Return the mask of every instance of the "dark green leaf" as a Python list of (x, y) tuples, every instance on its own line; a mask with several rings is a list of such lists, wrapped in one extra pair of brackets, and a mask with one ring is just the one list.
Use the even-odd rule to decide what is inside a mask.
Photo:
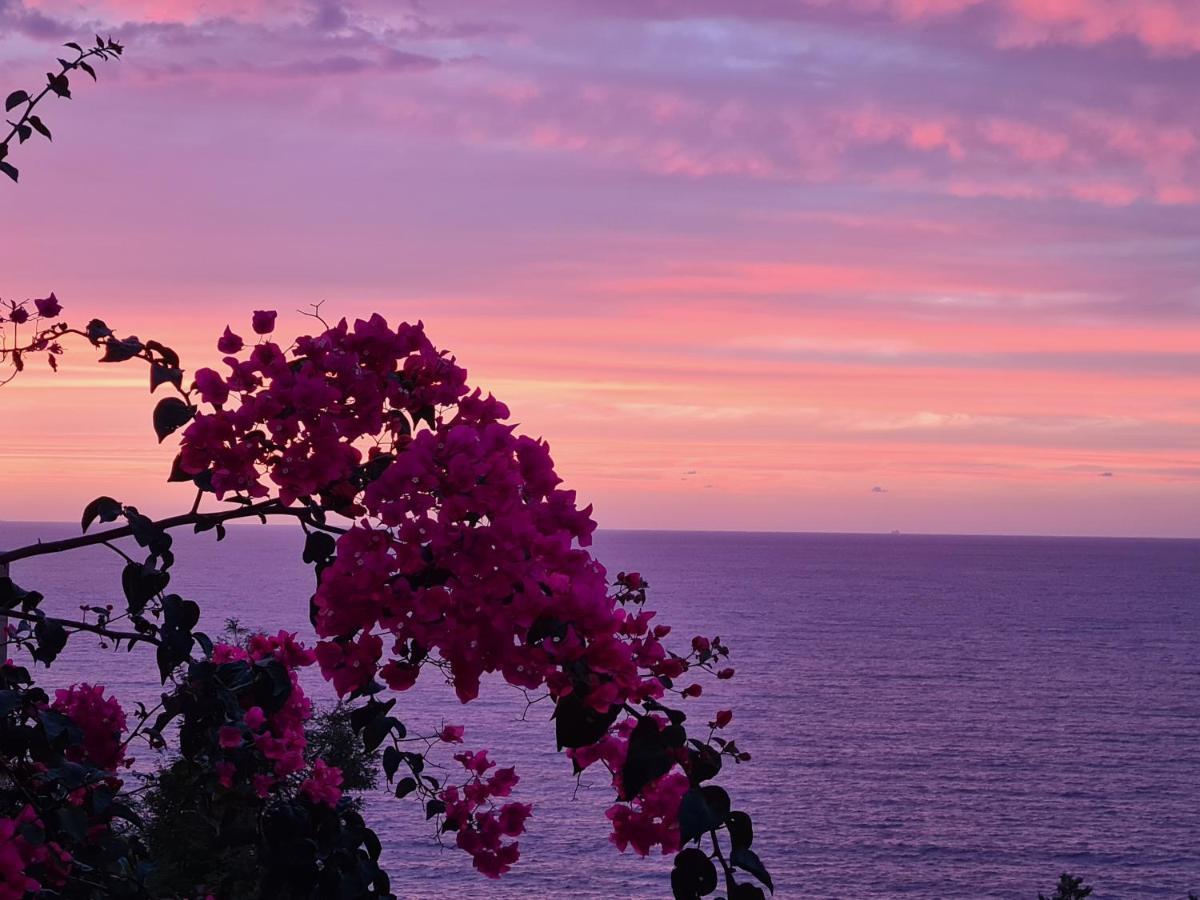
[(193, 638), (200, 647), (205, 656), (211, 658), (214, 651), (214, 646), (210, 637), (206, 634), (202, 632), (193, 632)]
[(0, 576), (0, 609), (14, 609), (19, 605), (23, 611), (30, 612), (36, 608), (44, 598), (40, 592), (26, 590), (20, 587), (8, 576)]
[(721, 826), (723, 820), (709, 806), (703, 793), (697, 789), (691, 789), (683, 796), (679, 811), (680, 843), (688, 843)]
[(414, 778), (410, 777), (405, 777), (398, 782), (395, 791), (396, 798), (402, 798), (416, 789), (417, 784)]
[(0, 690), (0, 719), (4, 719), (22, 706), (23, 702), (22, 696), (20, 692), (12, 690)]
[(49, 619), (42, 619), (34, 626), (34, 636), (37, 647), (31, 652), (34, 659), (42, 662), (48, 667), (65, 647), (68, 636), (66, 630), (57, 620)]
[(160, 443), (169, 435), (192, 419), (195, 413), (195, 408), (185, 403), (181, 399), (174, 397), (169, 397), (160, 401), (153, 412), (153, 423), (156, 434)]
[(86, 332), (89, 340), (94, 344), (98, 344), (102, 338), (111, 337), (113, 333), (102, 320), (96, 319), (92, 319), (86, 327)]
[(120, 503), (111, 497), (101, 496), (90, 502), (84, 510), (81, 523), (82, 531), (86, 532), (92, 523), (98, 518), (102, 522), (111, 522), (120, 517), (122, 508)]
[(397, 699), (393, 698), (383, 703), (372, 700), (363, 706), (352, 710), (349, 717), (352, 730), (356, 733), (360, 732), (372, 721), (387, 714), (396, 703)]
[(163, 590), (169, 584), (170, 574), (137, 562), (129, 562), (124, 568), (122, 574), (122, 587), (129, 605), (130, 612), (137, 614), (141, 612), (149, 600)]
[(135, 357), (142, 351), (143, 345), (135, 338), (128, 338), (121, 340), (111, 337), (106, 341), (105, 353), (99, 362), (122, 362)]
[(150, 389), (152, 394), (160, 384), (169, 383), (173, 384), (177, 387), (181, 386), (183, 371), (177, 368), (169, 368), (157, 362), (150, 365)]
[(48, 709), (44, 709), (38, 712), (38, 720), (41, 725), (47, 741), (53, 743), (63, 736), (68, 734), (74, 726), (70, 719), (62, 713)]
[(184, 471), (181, 466), (182, 460), (181, 454), (177, 454), (172, 463), (171, 471), (168, 478), (168, 482), (179, 482), (192, 481), (194, 476)]
[(742, 847), (733, 850), (730, 855), (731, 864), (748, 872), (768, 887), (773, 894), (773, 883), (769, 873), (755, 852), (746, 847)]
[(425, 761), (422, 755), (418, 753), (409, 751), (402, 754), (405, 761), (414, 774), (419, 775), (423, 770), (425, 765)]
[(730, 813), (731, 803), (728, 793), (721, 787), (714, 785), (709, 785), (700, 789), (709, 807), (720, 820), (724, 821)]
[(673, 764), (658, 724), (650, 718), (640, 719), (630, 737), (628, 753), (621, 774), (623, 793), (622, 799), (630, 800), (637, 796), (646, 785), (668, 772)]
[(672, 724), (663, 729), (662, 734), (663, 740), (666, 746), (673, 748), (678, 748), (684, 746), (687, 738), (685, 729), (679, 725)]
[(50, 90), (58, 96), (63, 98), (70, 99), (69, 80), (68, 76), (64, 74), (59, 74), (47, 73), (47, 83)]
[(172, 348), (162, 345), (159, 341), (149, 340), (145, 345), (147, 350), (157, 353), (160, 357), (161, 364), (169, 368), (180, 368), (180, 360), (178, 355)]
[(674, 897), (678, 900), (696, 900), (715, 891), (718, 885), (718, 875), (715, 867), (709, 856), (697, 848), (686, 848), (676, 855), (671, 880)]
[(365, 749), (370, 753), (377, 749), (392, 730), (394, 724), (399, 724), (393, 717), (381, 716), (370, 722), (363, 731), (363, 741)]
[(63, 832), (76, 841), (82, 841), (86, 838), (88, 824), (86, 812), (81, 808), (72, 806), (59, 807), (55, 812), (59, 828)]
[(308, 535), (306, 539), (302, 558), (305, 563), (314, 563), (332, 556), (336, 549), (336, 543), (332, 536), (325, 532), (315, 531)]
[(722, 765), (721, 755), (712, 747), (697, 741), (693, 741), (693, 747), (688, 749), (690, 764), (689, 776), (693, 785), (697, 786), (702, 782), (713, 778), (720, 772)]
[(420, 409), (413, 414), (414, 424), (424, 422), (432, 429), (436, 428), (436, 410), (431, 404)]
[(10, 111), (21, 104), (29, 101), (29, 95), (24, 90), (17, 90), (8, 95), (5, 102), (5, 111)]
[(384, 751), (382, 758), (382, 764), (387, 780), (390, 783), (396, 772), (401, 761), (401, 752), (394, 746), (388, 746)]
[(762, 890), (758, 886), (745, 883), (738, 883), (731, 889), (729, 900), (765, 900), (765, 896)]
[(78, 64), (79, 68), (80, 68), (92, 77), (95, 82), (97, 79), (96, 73), (93, 67), (86, 62), (81, 60)]
[(619, 713), (619, 707), (614, 705), (605, 713), (599, 713), (573, 693), (560, 698), (557, 702), (553, 716), (556, 724), (556, 737), (558, 749), (583, 747), (595, 743), (605, 735)]
[(52, 136), (49, 129), (37, 115), (29, 115), (28, 120), (29, 124), (38, 132), (48, 139), (52, 140)]
[(749, 848), (753, 841), (753, 831), (751, 817), (742, 811), (733, 811), (728, 816), (725, 823), (728, 830), (733, 848)]

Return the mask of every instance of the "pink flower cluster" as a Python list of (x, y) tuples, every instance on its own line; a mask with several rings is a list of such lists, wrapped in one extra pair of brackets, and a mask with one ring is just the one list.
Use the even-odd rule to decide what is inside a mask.
[(57, 690), (51, 708), (72, 720), (82, 731), (82, 744), (67, 749), (67, 757), (75, 762), (87, 762), (101, 769), (114, 771), (125, 762), (123, 756), (122, 735), (126, 729), (126, 715), (115, 697), (104, 697), (104, 686), (83, 683)]
[[(290, 359), (277, 344), (265, 340), (250, 348), (228, 328), (219, 343), (228, 372), (198, 371), (194, 385), (213, 411), (198, 413), (183, 435), (179, 466), (188, 474), (208, 474), (217, 496), (266, 497), (274, 490), (283, 503), (318, 504), (352, 518), (355, 524), (337, 540), (334, 561), (323, 569), (315, 596), (318, 664), (341, 696), (364, 687), (377, 677), (397, 692), (410, 688), (431, 659), (448, 670), (458, 697), (464, 703), (476, 698), (484, 673), (499, 672), (508, 683), (526, 689), (547, 688), (554, 701), (570, 698), (602, 716), (665, 695), (666, 685), (689, 670), (689, 659), (668, 653), (661, 641), (671, 629), (651, 624), (654, 613), (641, 610), (646, 584), (637, 572), (618, 576), (616, 593), (610, 596), (605, 570), (585, 549), (596, 525), (557, 476), (546, 443), (516, 434), (504, 403), (467, 388), (467, 372), (427, 340), (421, 323), (391, 328), (377, 315), (296, 340)], [(648, 784), (630, 813), (658, 823), (652, 841), (666, 847), (678, 844), (662, 812), (676, 798), (676, 779)], [(619, 718), (591, 751), (613, 771), (616, 789), (632, 720)], [(252, 329), (261, 336), (273, 330), (273, 319), (259, 312)], [(650, 826), (639, 825), (635, 848), (645, 847)], [(684, 698), (700, 695), (696, 684), (681, 691)]]
[[(676, 768), (667, 774), (651, 781), (630, 802), (613, 804), (605, 813), (614, 827), (610, 839), (622, 853), (630, 846), (643, 857), (657, 845), (665, 855), (679, 850), (680, 838), (677, 815), (683, 795), (689, 788), (688, 777)], [(597, 762), (603, 763), (613, 775), (613, 783), (623, 795), (620, 773), (628, 754), (630, 737), (637, 722), (632, 718), (625, 718), (611, 732), (595, 744), (568, 751), (578, 770), (585, 770)], [(649, 718), (661, 731), (668, 723), (662, 716), (654, 715)], [(677, 761), (682, 767), (687, 759), (685, 751), (677, 750)]]
[(634, 802), (611, 806), (606, 813), (613, 826), (612, 841), (622, 852), (629, 846), (642, 856), (648, 855), (655, 846), (660, 846), (663, 854), (675, 853), (680, 847), (678, 815), (682, 799), (689, 789), (689, 780), (682, 772), (674, 771), (649, 784)]
[(454, 757), (469, 774), (469, 780), (463, 786), (448, 786), (440, 792), (439, 798), (445, 805), (445, 819), (457, 833), (456, 845), (471, 856), (476, 869), (489, 878), (499, 878), (520, 858), (518, 841), (505, 842), (504, 838), (515, 838), (524, 832), (526, 821), (532, 813), (532, 806), (518, 802), (495, 803), (495, 799), (508, 797), (520, 779), (513, 768), (498, 769), (488, 777), (487, 772), (496, 765), (488, 759), (486, 751), (464, 751)]
[(342, 773), (337, 767), (327, 765), (323, 760), (317, 760), (313, 767), (312, 774), (302, 782), (300, 789), (313, 803), (320, 803), (335, 808), (341, 797)]
[[(70, 854), (52, 840), (35, 846), (27, 841), (20, 832), (23, 826), (43, 827), (34, 810), (28, 805), (14, 818), (0, 818), (0, 900), (20, 900), (45, 888), (61, 886), (65, 881), (72, 859)], [(36, 871), (39, 877), (34, 877), (31, 871)]]
[[(273, 658), (286, 669), (291, 683), (290, 693), (281, 707), (268, 716), (261, 707), (245, 703), (240, 723), (221, 726), (216, 734), (218, 747), (227, 754), (215, 766), (219, 783), (227, 789), (233, 788), (239, 772), (238, 759), (243, 762), (241, 774), (245, 775), (247, 755), (238, 751), (252, 748), (263, 763), (250, 776), (250, 782), (257, 796), (265, 798), (287, 777), (303, 770), (305, 766), (304, 751), (307, 745), (304, 727), (312, 715), (313, 707), (299, 683), (298, 670), (314, 663), (316, 654), (296, 641), (294, 633), (281, 631), (275, 636), (260, 634), (250, 637), (245, 648), (222, 643), (214, 646), (213, 659), (217, 664), (240, 661), (252, 662)], [(335, 806), (341, 795), (342, 772), (318, 759), (309, 776), (301, 783), (301, 791), (313, 801)]]

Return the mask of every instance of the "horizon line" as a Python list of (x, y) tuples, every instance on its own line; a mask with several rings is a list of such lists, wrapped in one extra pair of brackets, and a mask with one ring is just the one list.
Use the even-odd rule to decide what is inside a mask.
[[(748, 535), (850, 537), (882, 536), (886, 537), (977, 538), (1087, 540), (1200, 542), (1200, 534), (1193, 536), (1163, 535), (1125, 535), (989, 532), (939, 532), (894, 530), (886, 531), (836, 531), (768, 529), (700, 529), (678, 528), (610, 527), (597, 525), (596, 532), (711, 535)], [(68, 520), (28, 520), (0, 518), (0, 525), (75, 525)], [(295, 526), (288, 523), (262, 523), (254, 521), (232, 521), (225, 524), (229, 528), (286, 528)]]

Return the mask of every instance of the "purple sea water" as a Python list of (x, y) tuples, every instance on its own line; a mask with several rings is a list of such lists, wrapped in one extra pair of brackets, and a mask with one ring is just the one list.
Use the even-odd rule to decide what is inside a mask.
[[(1063, 869), (1086, 875), (1100, 898), (1184, 897), (1200, 884), (1200, 542), (1029, 538), (607, 532), (598, 535), (595, 550), (609, 568), (639, 570), (651, 583), (651, 604), (683, 644), (693, 634), (719, 635), (733, 648), (738, 677), (709, 686), (691, 716), (701, 722), (718, 708), (734, 708), (733, 733), (755, 759), (721, 776), (736, 804), (755, 814), (755, 848), (771, 868), (780, 898), (1031, 898), (1049, 889)], [(555, 753), (546, 703), (528, 709), (518, 692), (494, 682), (477, 703), (460, 708), (447, 686), (431, 681), (402, 696), (399, 710), (412, 730), (430, 730), (445, 721), (467, 725), (467, 746), (492, 748), (495, 760), (519, 767), (519, 798), (536, 804), (517, 870), (498, 883), (476, 876), (465, 853), (439, 848), (416, 803), (395, 800), (383, 789), (367, 803), (400, 897), (669, 897), (669, 858), (620, 856), (606, 839), (610, 791), (599, 774), (586, 773), (578, 790), (565, 760)], [(311, 571), (299, 563), (299, 536), (287, 528), (240, 528), (218, 546), (209, 535), (179, 537), (173, 589), (203, 605), (202, 627), (215, 634), (229, 615), (263, 628), (305, 630)], [(120, 603), (119, 560), (106, 550), (87, 549), (65, 557), (23, 561), (11, 573), (19, 583), (47, 594), (46, 609), (71, 614), (81, 602)], [(79, 636), (47, 675), (47, 685), (86, 680), (108, 683), (123, 700), (154, 699), (158, 681), (149, 652), (107, 654)], [(2, 523), (0, 547), (73, 534), (69, 526)], [(327, 702), (330, 692), (314, 681), (311, 691)]]

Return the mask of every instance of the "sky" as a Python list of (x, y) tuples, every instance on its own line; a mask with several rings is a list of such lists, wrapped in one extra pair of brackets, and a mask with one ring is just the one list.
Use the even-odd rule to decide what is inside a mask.
[[(230, 0), (0, 0), (0, 88), (34, 87), (65, 41), (101, 32), (125, 43), (126, 56), (44, 112), (55, 139), (14, 149), (21, 185), (0, 185), (0, 298), (57, 295), (72, 319), (103, 318), (118, 331), (172, 344), (191, 368), (218, 363), (215, 341), (227, 323), (246, 332), (251, 309), (278, 308), (282, 335), (312, 330), (301, 311), (320, 301), (324, 315), (424, 321), (433, 342), (454, 352), (476, 384), (507, 401), (525, 432), (548, 439), (560, 471), (607, 528), (1200, 536), (1200, 25), (1195, 0)], [(31, 369), (0, 391), (0, 519), (73, 519), (99, 493), (163, 514), (188, 507), (186, 490), (164, 483), (173, 449), (154, 444), (145, 372), (97, 365), (88, 347), (73, 347), (57, 375)]]

